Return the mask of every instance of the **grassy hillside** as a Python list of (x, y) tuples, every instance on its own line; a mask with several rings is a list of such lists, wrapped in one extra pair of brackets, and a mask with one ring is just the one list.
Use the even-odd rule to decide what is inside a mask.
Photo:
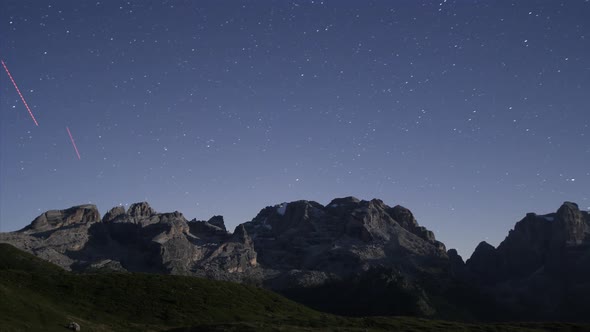
[(588, 326), (569, 324), (498, 324), (478, 325), (410, 318), (345, 318), (314, 311), (269, 291), (239, 284), (201, 279), (192, 277), (118, 273), (102, 274), (76, 274), (70, 273), (6, 244), (0, 244), (0, 331), (67, 331), (65, 325), (72, 320), (79, 323), (84, 331), (161, 331), (165, 330), (184, 331), (324, 331), (328, 330), (365, 331), (384, 331), (388, 330), (407, 331), (577, 331), (588, 330)]

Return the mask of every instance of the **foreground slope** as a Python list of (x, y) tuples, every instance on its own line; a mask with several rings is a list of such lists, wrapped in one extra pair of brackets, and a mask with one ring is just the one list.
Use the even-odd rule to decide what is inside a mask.
[(88, 330), (103, 328), (125, 330), (163, 329), (167, 327), (182, 326), (187, 324), (247, 321), (285, 323), (297, 316), (317, 320), (321, 319), (319, 314), (269, 291), (238, 284), (191, 277), (125, 273), (73, 274), (6, 244), (0, 244), (0, 290), (2, 299), (0, 303), (2, 315), (0, 325), (4, 328), (11, 326), (16, 329), (49, 330), (63, 330), (63, 325), (74, 319)]
[(409, 318), (346, 318), (320, 313), (301, 306), (269, 291), (233, 283), (181, 276), (153, 275), (130, 273), (73, 274), (6, 244), (0, 244), (0, 324), (2, 331), (42, 330), (47, 331), (65, 331), (68, 323), (73, 320), (81, 325), (83, 331), (201, 331), (205, 330), (222, 331), (328, 331), (333, 330), (346, 331), (526, 331), (583, 330), (588, 326), (568, 324), (496, 324), (478, 325)]

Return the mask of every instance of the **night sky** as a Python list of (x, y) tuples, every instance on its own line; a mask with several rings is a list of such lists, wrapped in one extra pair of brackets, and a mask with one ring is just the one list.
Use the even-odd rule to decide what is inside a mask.
[[(582, 209), (590, 209), (590, 8), (589, 0), (483, 1), (340, 1), (45, 1), (3, 0), (0, 5), (0, 54), (40, 125), (36, 126), (3, 68), (0, 74), (0, 232), (23, 228), (42, 212), (87, 203), (97, 204), (101, 213), (117, 205), (147, 200), (158, 212), (182, 211), (187, 218), (207, 219), (215, 214), (223, 214), (229, 229), (254, 217), (264, 206), (302, 199), (328, 204), (332, 198), (352, 195), (362, 199), (380, 198), (388, 205), (400, 204), (412, 210), (420, 224), (432, 229), (439, 240), (468, 257), (481, 239), (497, 245), (527, 212), (550, 213), (567, 200), (577, 202)], [(79, 160), (66, 129), (70, 130), (80, 154)]]

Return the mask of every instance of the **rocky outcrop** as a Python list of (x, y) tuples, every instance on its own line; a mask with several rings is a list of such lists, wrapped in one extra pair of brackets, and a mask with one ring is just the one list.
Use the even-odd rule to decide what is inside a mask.
[(78, 332), (81, 331), (81, 328), (79, 324), (75, 322), (70, 322), (68, 325), (68, 329), (72, 330), (70, 331), (74, 331)]

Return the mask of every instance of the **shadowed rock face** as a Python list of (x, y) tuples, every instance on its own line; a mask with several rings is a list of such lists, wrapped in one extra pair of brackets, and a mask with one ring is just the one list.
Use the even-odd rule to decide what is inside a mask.
[(210, 218), (207, 222), (209, 224), (217, 227), (223, 231), (227, 231), (225, 225), (223, 216), (221, 216), (217, 215), (219, 216), (214, 216)]
[(124, 207), (122, 206), (116, 206), (118, 207), (113, 207), (110, 211), (105, 214), (102, 220), (104, 222), (111, 222), (123, 217), (126, 215), (126, 211)]
[(567, 201), (559, 208), (557, 212), (545, 215), (538, 215), (534, 213), (529, 213), (522, 220), (517, 223), (497, 249), (484, 242), (480, 243), (467, 263), (468, 267), (475, 273), (496, 282), (518, 278), (525, 278), (542, 269), (554, 269), (564, 264), (563, 257), (570, 252), (575, 252), (577, 248), (583, 248), (590, 244), (588, 234), (590, 234), (590, 221), (588, 213), (580, 210), (576, 204)]
[(10, 243), (21, 249), (31, 252), (42, 258), (64, 267), (68, 267), (76, 263), (75, 259), (64, 254), (67, 250), (75, 251), (82, 250), (88, 242), (90, 238), (89, 230), (92, 226), (100, 223), (100, 215), (95, 205), (82, 205), (63, 210), (54, 210), (48, 211), (35, 218), (31, 224), (19, 231), (8, 233), (0, 233), (0, 242), (5, 242)]
[(509, 308), (518, 316), (533, 319), (579, 319), (588, 315), (590, 311), (576, 299), (586, 298), (590, 297), (590, 240), (590, 216), (588, 212), (580, 211), (576, 203), (566, 202), (555, 213), (540, 215), (530, 213), (515, 225), (503, 242), (496, 248), (484, 243), (480, 244), (466, 264), (472, 278), (497, 299), (503, 305)]

